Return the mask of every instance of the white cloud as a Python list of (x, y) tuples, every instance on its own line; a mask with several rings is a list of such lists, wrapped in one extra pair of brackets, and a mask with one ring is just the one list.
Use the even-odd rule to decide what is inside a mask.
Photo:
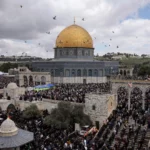
[[(73, 17), (76, 16), (76, 23), (81, 26), (88, 30), (92, 37), (96, 37), (96, 40), (94, 40), (95, 53), (105, 54), (107, 52), (131, 52), (140, 54), (145, 53), (149, 53), (149, 46), (144, 46), (149, 44), (150, 42), (149, 38), (150, 34), (150, 20), (142, 19), (138, 17), (138, 9), (143, 8), (150, 3), (150, 0), (83, 0), (28, 0), (1, 0), (0, 3), (0, 50), (3, 55), (7, 50), (9, 55), (18, 55), (24, 52), (28, 52), (28, 54), (33, 55), (44, 57), (53, 57), (53, 50), (57, 36), (62, 29), (72, 24), (73, 24)], [(56, 15), (57, 19), (55, 21), (51, 18)], [(51, 35), (46, 34), (47, 30), (51, 32)], [(108, 45), (112, 45), (110, 47), (106, 47), (102, 45)], [(133, 19), (126, 19), (130, 16)], [(21, 4), (24, 8), (19, 8)], [(119, 44), (119, 49), (115, 48)], [(84, 17), (85, 21), (80, 20)], [(112, 31), (116, 31), (113, 35)], [(27, 40), (27, 43), (23, 42)], [(48, 49), (49, 53), (46, 52)], [(112, 38), (112, 41), (109, 39)], [(40, 46), (37, 44), (40, 43)]]

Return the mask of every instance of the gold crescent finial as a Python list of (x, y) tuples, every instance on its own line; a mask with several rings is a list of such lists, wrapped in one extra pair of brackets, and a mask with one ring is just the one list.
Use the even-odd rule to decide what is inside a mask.
[(75, 23), (75, 16), (74, 18), (74, 25)]

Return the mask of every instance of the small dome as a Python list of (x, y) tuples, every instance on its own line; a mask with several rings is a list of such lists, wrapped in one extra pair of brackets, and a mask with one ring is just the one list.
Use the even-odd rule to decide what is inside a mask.
[(77, 47), (82, 48), (80, 47), (85, 48), (93, 48), (93, 42), (91, 37), (89, 33), (83, 28), (75, 24), (73, 25), (72, 25), (68, 27), (61, 31), (56, 40), (56, 48), (68, 47), (72, 48), (75, 47), (75, 48)]
[(12, 83), (14, 82), (10, 83), (7, 85), (8, 90), (9, 89), (15, 89), (19, 87), (15, 84), (17, 83)]
[(0, 136), (12, 136), (17, 134), (18, 133), (18, 129), (15, 124), (11, 119), (7, 118), (1, 125), (0, 130)]

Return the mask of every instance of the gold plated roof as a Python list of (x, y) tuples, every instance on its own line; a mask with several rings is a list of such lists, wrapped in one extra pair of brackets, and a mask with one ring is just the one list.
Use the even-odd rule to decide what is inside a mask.
[(72, 25), (68, 27), (61, 31), (56, 40), (56, 47), (62, 48), (63, 47), (80, 47), (89, 48), (93, 48), (93, 42), (91, 37), (87, 31), (83, 28), (75, 24), (73, 25)]

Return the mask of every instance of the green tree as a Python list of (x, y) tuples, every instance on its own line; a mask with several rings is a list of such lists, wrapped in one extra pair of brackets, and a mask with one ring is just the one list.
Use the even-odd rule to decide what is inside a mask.
[(84, 114), (83, 109), (83, 107), (82, 106), (74, 105), (70, 103), (66, 102), (61, 102), (58, 104), (58, 108), (57, 108), (53, 110), (52, 111), (50, 115), (46, 117), (44, 123), (48, 126), (53, 126), (57, 128), (67, 128), (70, 124), (73, 128), (75, 123), (78, 123), (82, 125), (91, 125), (92, 123), (88, 115)]
[(9, 63), (3, 63), (0, 67), (0, 71), (5, 72), (9, 72), (7, 71), (11, 68), (17, 68), (18, 66), (18, 64), (17, 63), (13, 63), (7, 62)]
[(142, 65), (139, 70), (138, 73), (138, 75), (142, 76), (149, 75), (150, 75), (150, 66)]
[(29, 119), (41, 117), (41, 113), (37, 106), (34, 104), (31, 105), (24, 110), (23, 115), (24, 118)]

